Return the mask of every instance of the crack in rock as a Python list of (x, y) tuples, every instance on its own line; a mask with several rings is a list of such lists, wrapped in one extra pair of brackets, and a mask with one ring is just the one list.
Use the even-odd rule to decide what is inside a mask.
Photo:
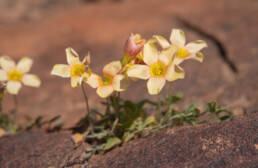
[(216, 46), (217, 47), (220, 54), (220, 56), (225, 63), (230, 69), (234, 74), (236, 74), (238, 73), (238, 69), (236, 65), (228, 56), (228, 54), (225, 46), (224, 45), (216, 36), (209, 33), (205, 31), (199, 27), (186, 20), (182, 18), (177, 17), (176, 19), (184, 26), (200, 35), (212, 41)]

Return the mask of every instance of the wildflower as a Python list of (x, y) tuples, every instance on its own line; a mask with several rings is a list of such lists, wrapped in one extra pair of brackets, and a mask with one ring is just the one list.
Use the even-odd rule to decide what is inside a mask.
[(123, 66), (127, 64), (131, 61), (133, 60), (137, 62), (139, 62), (141, 61), (143, 56), (142, 55), (142, 51), (145, 41), (145, 39), (142, 39), (140, 35), (138, 34), (134, 34), (132, 33), (128, 38), (125, 44), (124, 49), (124, 54), (125, 52), (122, 62)]
[[(171, 35), (170, 38), (170, 42), (177, 47), (178, 50), (174, 60), (174, 62), (177, 66), (178, 65), (187, 59), (195, 59), (201, 62), (203, 62), (204, 56), (200, 51), (202, 49), (206, 47), (207, 47), (207, 45), (205, 41), (199, 40), (191, 42), (185, 45), (186, 41), (185, 35), (183, 31), (179, 29), (172, 29)], [(165, 37), (155, 35), (154, 37), (158, 42), (159, 44), (163, 49), (168, 48), (172, 45), (164, 38)]]
[(84, 57), (83, 61), (80, 61), (79, 56), (72, 48), (68, 48), (66, 49), (66, 53), (67, 61), (68, 65), (62, 64), (56, 64), (53, 68), (51, 72), (51, 74), (65, 78), (71, 78), (71, 86), (73, 87), (77, 87), (77, 86), (82, 84), (82, 81), (87, 81), (87, 80), (91, 73), (89, 66), (90, 62), (90, 57), (89, 53)]
[(176, 47), (172, 45), (171, 47), (163, 49), (162, 51), (158, 51), (158, 49), (156, 45), (154, 45), (158, 42), (154, 39), (150, 39), (144, 46), (143, 53), (143, 60), (146, 65), (142, 65), (136, 64), (129, 68), (127, 72), (127, 76), (146, 80), (148, 79), (147, 85), (148, 91), (151, 95), (156, 94), (158, 94), (164, 86), (166, 82), (166, 80), (171, 81), (173, 81), (177, 79), (184, 78), (184, 73), (183, 69), (173, 63), (173, 58), (176, 52)]
[(1, 70), (0, 68), (0, 81), (3, 82), (7, 82), (6, 87), (7, 92), (14, 95), (17, 95), (22, 85), (21, 83), (22, 83), (27, 86), (35, 87), (39, 87), (41, 83), (40, 79), (35, 75), (31, 74), (27, 74), (31, 68), (33, 61), (29, 58), (25, 57), (20, 60), (16, 66), (16, 64), (13, 60), (6, 56), (4, 56), (0, 58), (0, 64), (2, 68)]
[(97, 88), (97, 93), (100, 97), (105, 98), (112, 94), (114, 90), (120, 92), (125, 90), (128, 86), (128, 81), (125, 76), (125, 75), (120, 74), (120, 73), (122, 69), (122, 65), (120, 61), (114, 61), (108, 64), (103, 68), (103, 72), (104, 80), (98, 75), (93, 73), (91, 75), (88, 79), (87, 82), (92, 88)]

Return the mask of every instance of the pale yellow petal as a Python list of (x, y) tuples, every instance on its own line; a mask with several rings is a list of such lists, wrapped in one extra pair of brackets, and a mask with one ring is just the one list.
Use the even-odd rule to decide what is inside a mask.
[(127, 75), (130, 77), (142, 79), (146, 79), (145, 80), (149, 78), (150, 76), (150, 71), (148, 66), (146, 65), (134, 65), (130, 67), (127, 71)]
[(185, 35), (183, 31), (179, 29), (172, 29), (171, 35), (170, 38), (171, 43), (177, 46), (178, 47), (183, 47), (185, 44)]
[(14, 81), (8, 81), (7, 84), (6, 88), (8, 92), (9, 93), (15, 95), (17, 95), (21, 87), (22, 86), (20, 82)]
[(53, 75), (59, 76), (65, 78), (70, 77), (70, 69), (68, 65), (62, 64), (56, 64), (53, 68), (51, 72), (52, 76)]
[(35, 75), (29, 74), (25, 74), (22, 79), (23, 84), (28, 86), (35, 87), (39, 87), (41, 84), (41, 82), (39, 78)]
[(123, 75), (116, 75), (113, 80), (113, 83), (112, 84), (115, 91), (123, 91), (127, 89), (129, 85), (129, 81), (128, 78), (127, 78)]
[(6, 81), (8, 79), (7, 72), (3, 71), (5, 70), (0, 69), (0, 81)]
[(164, 48), (162, 49), (166, 48), (170, 47), (170, 43), (162, 36), (156, 35), (152, 36), (157, 40), (158, 44), (162, 47), (160, 48)]
[(97, 91), (96, 91), (99, 96), (103, 98), (105, 98), (111, 95), (114, 90), (112, 86), (113, 85), (104, 85), (106, 86), (102, 86), (98, 87)]
[(173, 45), (172, 44), (169, 48), (163, 49), (159, 55), (159, 61), (160, 61), (166, 65), (170, 64), (176, 53), (177, 49), (178, 48)]
[(92, 73), (88, 79), (86, 83), (91, 87), (93, 88), (97, 88), (100, 84), (100, 80), (102, 80), (99, 78), (101, 77), (96, 74)]
[(81, 75), (82, 81), (87, 82), (88, 78), (90, 77), (91, 73), (87, 72), (85, 72)]
[(156, 45), (157, 41), (154, 39), (149, 39), (151, 40), (147, 41), (147, 43), (145, 43), (143, 51), (143, 58), (144, 62), (148, 65), (150, 65), (157, 62), (158, 60), (158, 49)]
[(173, 64), (177, 65), (181, 64), (185, 59), (186, 61), (186, 59), (175, 57), (173, 60)]
[(71, 48), (66, 48), (66, 55), (68, 64), (71, 65), (80, 64), (81, 63), (79, 59), (79, 56), (76, 51)]
[(8, 71), (13, 69), (16, 68), (15, 62), (10, 58), (7, 56), (2, 56), (0, 59), (0, 66), (1, 66), (3, 70)]
[(166, 79), (171, 82), (172, 81), (179, 79), (183, 79), (185, 75), (184, 71), (181, 67), (177, 65), (172, 64), (168, 67), (166, 75)]
[(147, 86), (149, 94), (154, 95), (158, 94), (164, 86), (166, 82), (167, 81), (163, 78), (150, 78), (147, 83)]
[(189, 53), (196, 53), (203, 49), (203, 48), (207, 47), (207, 43), (206, 42), (201, 40), (196, 40), (198, 41), (194, 41), (187, 44), (185, 48), (186, 48)]
[(195, 53), (197, 54), (193, 54), (188, 58), (193, 59), (194, 59), (200, 62), (203, 62), (204, 58), (204, 55), (200, 52)]
[(90, 55), (89, 51), (84, 58), (82, 62), (84, 64), (88, 64), (88, 66), (91, 62)]
[(81, 77), (76, 76), (72, 76), (74, 77), (71, 77), (71, 85), (73, 88), (79, 86), (80, 84)]
[(113, 61), (108, 64), (104, 66), (103, 70), (103, 74), (107, 74), (111, 76), (115, 76), (122, 68), (121, 62), (119, 61)]
[(31, 68), (33, 62), (32, 59), (28, 58), (29, 57), (25, 57), (23, 58), (18, 62), (17, 67), (17, 68), (20, 72), (25, 73), (29, 72)]

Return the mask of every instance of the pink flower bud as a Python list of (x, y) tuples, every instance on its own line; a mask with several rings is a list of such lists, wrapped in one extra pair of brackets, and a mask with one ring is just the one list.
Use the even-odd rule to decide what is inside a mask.
[(130, 55), (131, 56), (136, 56), (142, 51), (145, 41), (145, 39), (142, 39), (140, 35), (138, 34), (134, 34), (132, 33), (128, 38), (125, 44), (124, 48), (124, 52)]

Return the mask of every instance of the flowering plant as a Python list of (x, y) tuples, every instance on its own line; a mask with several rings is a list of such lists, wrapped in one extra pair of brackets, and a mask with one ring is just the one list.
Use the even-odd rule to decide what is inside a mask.
[[(18, 109), (18, 101), (17, 96), (23, 84), (27, 86), (34, 87), (38, 88), (39, 86), (40, 88), (41, 82), (37, 75), (27, 73), (30, 71), (33, 62), (31, 58), (25, 57), (20, 60), (16, 66), (16, 64), (10, 57), (6, 56), (1, 56), (0, 59), (0, 129), (2, 133), (0, 133), (0, 136), (4, 134), (5, 130), (9, 131), (9, 132), (13, 133), (17, 132), (18, 128), (19, 127), (15, 124), (16, 114), (16, 113)], [(15, 115), (14, 116), (14, 121), (10, 119), (10, 118), (7, 114), (3, 114), (2, 111), (2, 101), (6, 92), (6, 91), (14, 97), (14, 109), (10, 112)]]
[[(70, 48), (66, 49), (67, 60), (70, 65), (55, 65), (51, 73), (63, 77), (71, 77), (72, 88), (73, 87), (85, 84), (95, 89), (97, 94), (102, 98), (106, 98), (106, 102), (101, 103), (107, 107), (104, 113), (94, 109), (89, 109), (87, 96), (85, 96), (85, 100), (87, 107), (87, 116), (73, 128), (74, 132), (73, 140), (77, 143), (84, 140), (91, 144), (91, 148), (87, 148), (87, 157), (104, 150), (107, 151), (115, 146), (128, 141), (138, 136), (143, 136), (161, 128), (188, 123), (192, 125), (205, 122), (204, 120), (198, 122), (198, 118), (203, 115), (197, 107), (193, 105), (189, 106), (186, 110), (180, 111), (171, 107), (182, 98), (180, 95), (173, 96), (170, 94), (161, 99), (159, 95), (167, 82), (170, 86), (172, 82), (185, 77), (185, 73), (183, 69), (180, 65), (184, 60), (193, 59), (203, 62), (204, 56), (200, 51), (207, 46), (206, 42), (199, 40), (186, 44), (185, 33), (181, 30), (177, 29), (173, 29), (170, 37), (170, 42), (160, 35), (155, 35), (151, 38), (147, 40), (142, 38), (140, 34), (130, 34), (124, 46), (124, 54), (120, 61), (113, 61), (104, 66), (103, 71), (103, 77), (91, 71), (89, 64), (89, 55), (83, 60), (87, 60), (80, 62), (78, 54)], [(125, 100), (120, 97), (120, 92), (126, 91), (131, 82), (137, 82), (137, 79), (147, 80), (147, 90), (150, 95), (157, 95), (158, 101), (143, 100), (138, 103), (134, 103), (128, 100)], [(226, 110), (218, 107), (213, 103), (208, 103), (206, 112), (216, 114), (219, 119), (230, 118), (229, 114), (221, 118), (220, 113)], [(158, 109), (157, 116), (150, 116), (146, 114), (146, 107)], [(84, 124), (88, 125), (85, 130)], [(84, 95), (86, 95), (84, 88), (83, 90)], [(172, 91), (168, 90), (169, 94)]]
[[(206, 42), (201, 40), (194, 41), (186, 44), (186, 40), (184, 32), (179, 29), (172, 29), (169, 41), (161, 35), (155, 35), (148, 39), (144, 39), (140, 34), (130, 34), (124, 45), (124, 52), (121, 60), (112, 61), (103, 67), (102, 75), (93, 72), (91, 68), (91, 60), (89, 52), (82, 60), (76, 51), (70, 47), (65, 50), (66, 56), (67, 64), (55, 64), (50, 74), (64, 78), (70, 78), (70, 84), (72, 88), (81, 87), (85, 102), (86, 108), (86, 114), (77, 125), (72, 128), (74, 134), (72, 137), (75, 143), (79, 143), (85, 141), (92, 146), (86, 150), (88, 159), (93, 154), (103, 151), (107, 151), (118, 145), (135, 138), (147, 135), (154, 131), (171, 126), (188, 124), (193, 125), (213, 121), (218, 122), (231, 118), (231, 113), (224, 108), (219, 107), (215, 102), (209, 102), (203, 112), (193, 104), (184, 110), (178, 110), (173, 106), (183, 97), (179, 94), (172, 96), (171, 91), (171, 87), (168, 87), (168, 94), (161, 97), (160, 92), (164, 89), (166, 84), (170, 86), (177, 80), (184, 78), (186, 73), (181, 66), (184, 61), (192, 59), (203, 62), (204, 56), (200, 51), (207, 46)], [(22, 84), (34, 87), (39, 87), (41, 83), (40, 79), (36, 75), (28, 74), (32, 64), (32, 60), (26, 57), (21, 59), (16, 66), (14, 61), (6, 56), (0, 57), (0, 136), (5, 135), (7, 130), (10, 132), (17, 132), (18, 126), (10, 119), (8, 115), (2, 114), (1, 103), (6, 92), (14, 95), (15, 101), (15, 111), (17, 111), (17, 100), (16, 95), (18, 94)], [(145, 99), (136, 103), (121, 97), (120, 93), (125, 91), (130, 87), (130, 83), (139, 81), (137, 80), (147, 80), (146, 89), (150, 95), (157, 95), (157, 101), (152, 101)], [(89, 107), (86, 85), (96, 90), (97, 95), (107, 100), (101, 103), (106, 107), (104, 112)], [(58, 119), (58, 117), (53, 118), (48, 122), (42, 122), (42, 118), (38, 117), (35, 121), (31, 122), (25, 129), (30, 129), (34, 126), (41, 127), (43, 124), (50, 123)], [(148, 114), (146, 109), (155, 109), (157, 113)], [(56, 129), (61, 129), (57, 125)]]

